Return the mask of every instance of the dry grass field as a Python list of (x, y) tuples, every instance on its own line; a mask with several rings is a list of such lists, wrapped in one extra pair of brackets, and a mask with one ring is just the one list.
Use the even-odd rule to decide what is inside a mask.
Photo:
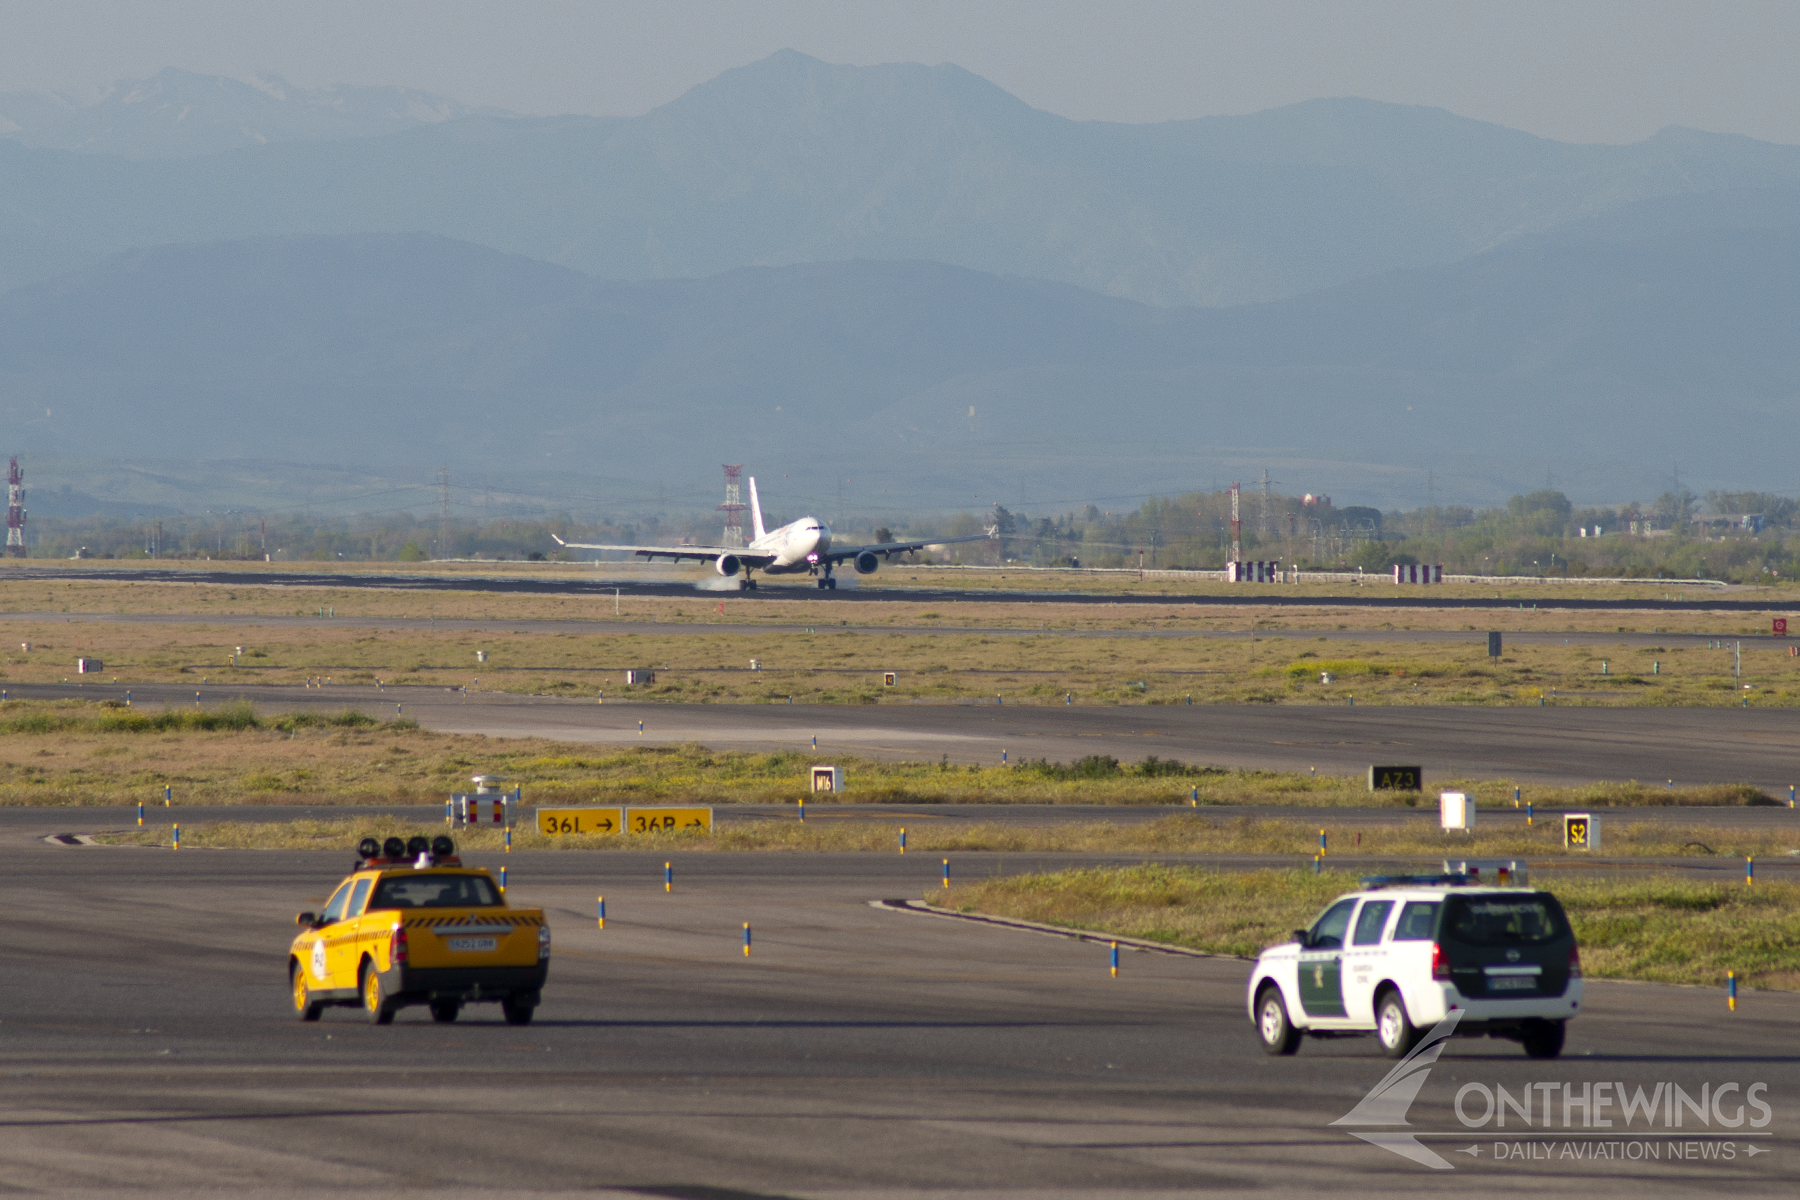
[[(0, 682), (56, 682), (72, 676), (77, 656), (97, 657), (120, 683), (177, 682), (229, 687), (234, 683), (421, 684), (574, 696), (621, 697), (626, 668), (656, 667), (657, 684), (629, 692), (634, 701), (902, 703), (988, 699), (1031, 704), (1258, 703), (1311, 704), (1421, 704), (1792, 705), (1800, 703), (1800, 659), (1747, 614), (1400, 611), (1321, 607), (1299, 610), (963, 602), (922, 604), (764, 599), (633, 599), (614, 617), (608, 605), (581, 598), (348, 590), (321, 595), (264, 588), (21, 581), (0, 593)], [(1509, 632), (1702, 633), (1735, 639), (1720, 648), (1509, 642), (1501, 660), (1489, 661), (1479, 633), (1492, 626)], [(432, 628), (436, 619), (467, 621), (555, 620), (575, 623), (534, 631)], [(1435, 631), (1468, 639), (1413, 642), (1356, 640), (1349, 631)], [(72, 619), (63, 613), (191, 614), (179, 624)], [(351, 622), (414, 618), (398, 629)], [(239, 624), (259, 616), (286, 618), (278, 624)], [(310, 617), (321, 609), (337, 612), (342, 623)], [(1745, 644), (1740, 677), (1731, 644)]]

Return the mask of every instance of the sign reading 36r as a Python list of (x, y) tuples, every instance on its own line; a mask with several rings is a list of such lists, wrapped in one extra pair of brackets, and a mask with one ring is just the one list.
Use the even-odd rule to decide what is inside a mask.
[(634, 833), (696, 831), (710, 831), (712, 827), (712, 809), (708, 807), (662, 807), (658, 808), (631, 808), (626, 811), (627, 827)]

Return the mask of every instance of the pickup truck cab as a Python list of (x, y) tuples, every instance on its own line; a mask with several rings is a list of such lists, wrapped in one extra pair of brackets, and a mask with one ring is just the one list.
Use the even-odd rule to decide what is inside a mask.
[(1304, 1036), (1334, 1036), (1373, 1033), (1388, 1056), (1402, 1058), (1431, 1027), (1453, 1011), (1462, 1011), (1455, 1035), (1499, 1037), (1519, 1041), (1530, 1058), (1554, 1058), (1562, 1051), (1566, 1021), (1578, 1014), (1584, 996), (1579, 953), (1567, 916), (1552, 893), (1527, 888), (1472, 886), (1471, 877), (1454, 875), (1364, 880), (1365, 889), (1339, 898), (1291, 941), (1263, 950), (1248, 981), (1248, 1011), (1269, 1054), (1294, 1054)]
[(388, 1024), (403, 1006), (427, 1005), (435, 1022), (454, 1021), (465, 1004), (499, 1002), (507, 1024), (529, 1024), (540, 998), (550, 955), (550, 932), (542, 910), (509, 908), (502, 890), (485, 869), (463, 867), (449, 837), (433, 838), (363, 840), (354, 871), (336, 888), (320, 913), (303, 912), (295, 919), (301, 930), (291, 944), (287, 970), (294, 1010), (302, 1021), (316, 1021), (328, 1005), (361, 1006), (372, 1024)]

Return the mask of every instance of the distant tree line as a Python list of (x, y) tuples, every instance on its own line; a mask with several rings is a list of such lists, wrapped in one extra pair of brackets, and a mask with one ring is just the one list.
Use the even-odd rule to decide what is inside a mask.
[[(1306, 568), (1387, 572), (1394, 564), (1441, 563), (1447, 572), (1496, 575), (1527, 574), (1713, 578), (1742, 582), (1800, 577), (1800, 501), (1753, 491), (1666, 492), (1647, 503), (1577, 509), (1561, 491), (1547, 489), (1513, 496), (1503, 506), (1429, 506), (1406, 511), (1334, 505), (1329, 498), (1269, 494), (1246, 490), (1240, 500), (1242, 558), (1276, 559)], [(239, 512), (132, 519), (110, 516), (32, 521), (32, 557), (154, 558), (294, 561), (571, 560), (594, 555), (563, 550), (554, 541), (718, 545), (722, 532), (715, 513), (580, 522), (569, 516), (449, 520), (407, 512), (344, 518)], [(1222, 490), (1150, 499), (1131, 511), (1107, 512), (1094, 505), (1054, 515), (1035, 515), (998, 505), (987, 511), (883, 522), (850, 519), (833, 530), (838, 542), (885, 542), (963, 536), (997, 526), (1000, 538), (919, 554), (916, 561), (1158, 569), (1220, 569), (1231, 555), (1230, 495)], [(770, 515), (770, 528), (788, 518)]]
[[(1306, 568), (1387, 572), (1396, 564), (1441, 563), (1447, 572), (1466, 574), (1715, 578), (1746, 583), (1800, 577), (1800, 538), (1794, 527), (1800, 502), (1768, 493), (1711, 491), (1703, 498), (1685, 490), (1666, 492), (1649, 503), (1577, 509), (1561, 491), (1543, 490), (1515, 496), (1495, 507), (1436, 506), (1386, 512), (1363, 506), (1336, 507), (1328, 499), (1270, 495), (1265, 516), (1261, 492), (1244, 491), (1240, 503), (1242, 558), (1277, 559)], [(1003, 535), (1000, 560), (1040, 565), (1177, 569), (1220, 569), (1230, 556), (1229, 492), (1219, 491), (1151, 499), (1132, 512), (1106, 513), (1094, 506), (1055, 517), (1033, 517), (997, 506), (993, 511)]]

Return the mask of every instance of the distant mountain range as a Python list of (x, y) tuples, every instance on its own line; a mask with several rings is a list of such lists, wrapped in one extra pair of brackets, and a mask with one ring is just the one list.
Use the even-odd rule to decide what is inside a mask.
[(1157, 305), (1231, 305), (1296, 296), (1391, 270), (1452, 263), (1518, 239), (1654, 199), (1800, 189), (1800, 149), (1676, 128), (1632, 146), (1567, 145), (1428, 109), (1349, 99), (1318, 100), (1257, 114), (1137, 126), (1073, 121), (1039, 111), (956, 66), (836, 67), (788, 50), (722, 75), (640, 118), (507, 118), (467, 114), (447, 101), (391, 88), (308, 93), (168, 72), (60, 117), (29, 97), (1, 109), (20, 130), (0, 148), (0, 288), (47, 279), (132, 247), (272, 235), (428, 232), (620, 280), (704, 277), (742, 267), (868, 259), (936, 261), (991, 273), (1041, 278)]
[(0, 136), (26, 146), (142, 160), (187, 158), (247, 147), (297, 141), (374, 137), (471, 115), (474, 110), (447, 98), (406, 88), (337, 86), (318, 89), (298, 88), (276, 75), (263, 74), (244, 81), (169, 68), (148, 79), (123, 81), (86, 103), (50, 93), (0, 92)]
[(1061, 284), (925, 262), (859, 261), (731, 271), (708, 279), (621, 282), (426, 234), (270, 238), (129, 252), (75, 274), (0, 295), (0, 418), (18, 439), (67, 455), (383, 464), (442, 461), (519, 480), (539, 471), (660, 479), (707, 496), (722, 460), (793, 476), (790, 490), (830, 496), (834, 478), (852, 479), (858, 504), (1053, 507), (1080, 499), (1177, 492), (1272, 468), (1283, 486), (1391, 504), (1431, 492), (1440, 502), (1484, 503), (1551, 480), (1577, 494), (1651, 498), (1677, 462), (1686, 480), (1780, 489), (1792, 475), (1782, 430), (1800, 392), (1800, 226), (1757, 228), (1781, 196), (1743, 194), (1738, 228), (1689, 228), (1681, 211), (1633, 212), (1583, 235), (1529, 237), (1454, 265), (1390, 273), (1300, 298), (1228, 309), (1154, 307)]
[[(638, 119), (516, 118), (397, 88), (296, 89), (270, 76), (248, 83), (167, 71), (85, 103), (0, 94), (0, 414), (12, 444), (63, 473), (30, 477), (69, 505), (269, 505), (396, 497), (441, 462), (506, 494), (585, 512), (711, 496), (719, 463), (743, 461), (769, 480), (774, 503), (822, 505), (844, 487), (851, 508), (1117, 505), (1272, 472), (1278, 487), (1366, 503), (1484, 503), (1551, 482), (1585, 502), (1650, 498), (1673, 484), (1792, 490), (1785, 432), (1800, 393), (1800, 149), (1672, 128), (1636, 146), (1570, 146), (1427, 109), (1327, 99), (1253, 115), (1137, 126), (1071, 121), (1041, 112), (955, 66), (842, 67), (786, 51), (716, 79)], [(312, 481), (295, 463), (336, 464)]]

